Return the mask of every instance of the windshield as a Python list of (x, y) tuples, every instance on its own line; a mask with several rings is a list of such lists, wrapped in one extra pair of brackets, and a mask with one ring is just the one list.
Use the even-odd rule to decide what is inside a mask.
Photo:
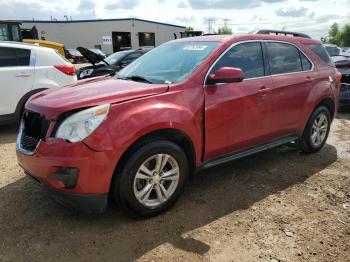
[(207, 42), (188, 41), (184, 42), (177, 42), (167, 43), (160, 46), (145, 54), (118, 73), (118, 78), (131, 78), (136, 77), (145, 79), (149, 82), (154, 83), (175, 83), (183, 80), (189, 76), (201, 63), (219, 44), (218, 42)]
[[(105, 59), (104, 60), (110, 65), (115, 65), (129, 53), (131, 52), (129, 51), (120, 51), (122, 52), (117, 52), (109, 56)], [(102, 63), (104, 62), (99, 62)]]

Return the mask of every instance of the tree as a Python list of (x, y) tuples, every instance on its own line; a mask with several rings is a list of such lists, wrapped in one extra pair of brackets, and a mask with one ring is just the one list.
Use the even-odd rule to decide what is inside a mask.
[(226, 35), (233, 34), (232, 29), (228, 27), (222, 26), (223, 27), (219, 27), (218, 30), (218, 34), (222, 35)]
[(340, 46), (345, 47), (349, 47), (350, 45), (350, 24), (346, 24), (343, 28), (340, 33)]
[(188, 26), (187, 28), (186, 26), (185, 32), (195, 31), (194, 30), (194, 28), (190, 26)]
[(334, 23), (330, 28), (328, 33), (328, 37), (325, 38), (327, 42), (327, 43), (334, 44), (338, 46), (346, 47), (350, 46), (350, 24), (345, 24), (343, 28), (339, 28), (338, 24), (336, 23)]
[(341, 34), (339, 27), (340, 26), (336, 23), (335, 23), (330, 27), (329, 32), (329, 38), (328, 42), (331, 44), (340, 45), (340, 32)]

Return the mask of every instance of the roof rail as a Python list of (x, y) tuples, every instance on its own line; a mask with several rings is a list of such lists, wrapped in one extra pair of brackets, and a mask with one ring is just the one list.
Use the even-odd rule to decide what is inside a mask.
[(310, 36), (302, 33), (292, 32), (288, 31), (274, 30), (259, 30), (254, 33), (255, 34), (263, 34), (274, 35), (278, 35), (291, 36), (296, 37), (311, 38)]

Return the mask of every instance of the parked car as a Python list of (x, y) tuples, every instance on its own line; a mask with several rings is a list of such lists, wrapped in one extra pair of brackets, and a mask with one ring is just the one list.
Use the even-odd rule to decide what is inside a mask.
[(12, 42), (8, 42), (0, 41), (0, 77), (1, 81), (0, 90), (0, 123), (8, 123), (18, 121), (25, 103), (33, 95), (43, 90), (73, 83), (77, 80), (75, 68), (64, 58), (53, 49), (27, 44)]
[(234, 35), (230, 36), (203, 36), (170, 41), (152, 50), (119, 72), (116, 77), (105, 77), (83, 80), (74, 85), (58, 90), (48, 90), (32, 98), (26, 107), (17, 141), (17, 152), (19, 164), (27, 174), (44, 185), (58, 201), (74, 208), (92, 211), (104, 211), (109, 196), (130, 214), (144, 217), (156, 215), (171, 207), (178, 198), (189, 175), (195, 171), (217, 165), (293, 141), (299, 141), (300, 149), (308, 153), (318, 152), (326, 142), (332, 121), (336, 113), (341, 75), (336, 70), (324, 48), (319, 41), (307, 38), (265, 35)]
[(91, 48), (89, 49), (92, 53), (93, 52), (98, 55), (103, 56), (101, 57), (105, 58), (108, 56), (106, 54), (99, 49), (95, 49)]
[(336, 45), (332, 44), (324, 44), (324, 46), (326, 50), (331, 57), (334, 56), (342, 55), (344, 52), (344, 50)]
[(346, 56), (334, 56), (333, 55), (332, 60), (340, 73), (342, 74), (341, 83), (339, 102), (339, 111), (346, 111), (350, 110), (350, 57)]
[(86, 61), (84, 57), (78, 50), (74, 49), (67, 49), (66, 52), (66, 58), (72, 60), (74, 64), (75, 63), (85, 63)]
[(105, 75), (109, 75), (113, 76), (119, 71), (144, 54), (150, 50), (148, 49), (142, 49), (123, 51), (117, 52), (111, 55), (104, 59), (98, 57), (93, 53), (86, 49), (80, 47), (79, 49), (84, 53), (87, 61), (93, 65), (80, 68), (77, 73), (79, 79), (83, 79), (88, 78)]

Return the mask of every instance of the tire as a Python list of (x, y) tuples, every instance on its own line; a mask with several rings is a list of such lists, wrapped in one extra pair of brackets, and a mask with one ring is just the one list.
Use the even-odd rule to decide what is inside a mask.
[[(176, 201), (180, 195), (188, 177), (189, 170), (188, 165), (188, 161), (184, 152), (178, 145), (169, 141), (151, 141), (139, 147), (133, 152), (130, 155), (121, 171), (116, 173), (116, 178), (113, 182), (113, 195), (115, 200), (129, 215), (139, 217), (149, 217), (157, 215), (169, 209)], [(162, 169), (162, 162), (165, 163)]]
[(314, 153), (319, 151), (325, 144), (329, 134), (330, 129), (330, 125), (332, 120), (330, 112), (328, 108), (324, 106), (320, 106), (313, 112), (309, 120), (301, 138), (300, 141), (301, 150), (306, 153)]

